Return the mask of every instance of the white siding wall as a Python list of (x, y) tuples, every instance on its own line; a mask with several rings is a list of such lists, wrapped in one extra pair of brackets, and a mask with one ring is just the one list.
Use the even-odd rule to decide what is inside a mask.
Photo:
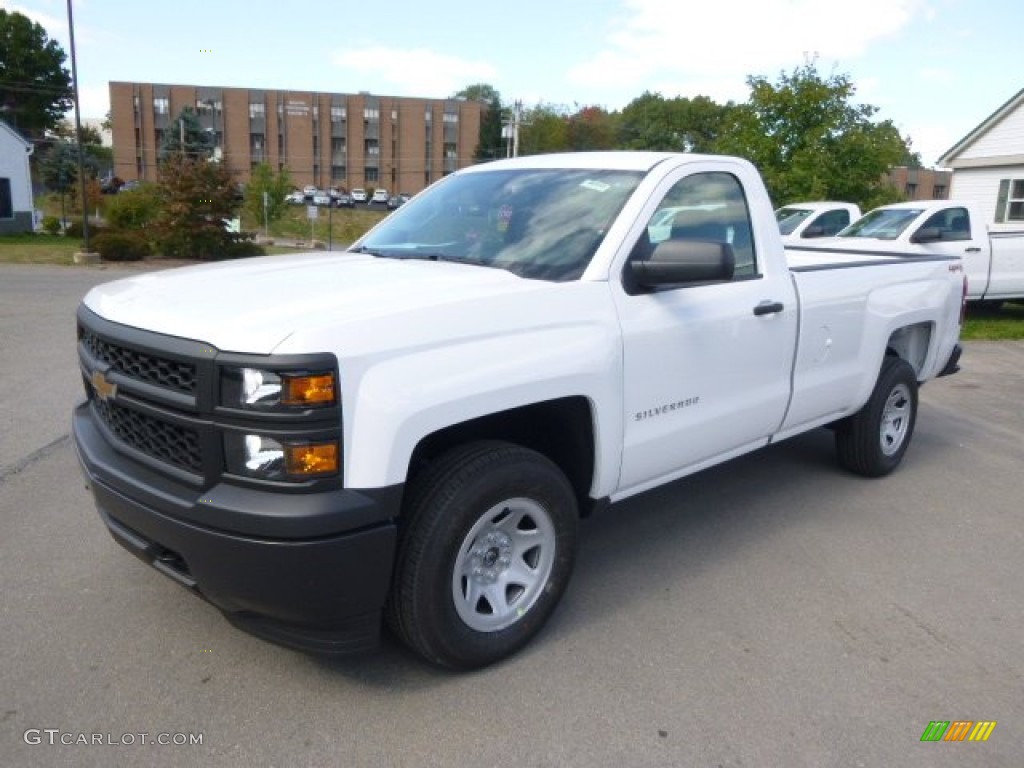
[(1024, 222), (1010, 222), (995, 224), (995, 211), (1000, 179), (1024, 179), (1024, 165), (1020, 166), (970, 169), (958, 169), (953, 172), (950, 199), (975, 202), (984, 216), (985, 223), (994, 231), (1024, 230)]
[(967, 148), (958, 156), (956, 160), (966, 160), (990, 157), (1024, 154), (1024, 102), (1016, 107), (1016, 109), (1005, 116), (999, 122)]
[(6, 126), (0, 126), (0, 177), (10, 178), (14, 212), (32, 211), (33, 203), (29, 173), (29, 161), (25, 146)]

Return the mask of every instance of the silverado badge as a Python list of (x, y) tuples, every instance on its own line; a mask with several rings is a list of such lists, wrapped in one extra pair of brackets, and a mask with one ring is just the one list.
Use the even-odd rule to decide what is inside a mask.
[(98, 398), (102, 401), (106, 401), (113, 398), (116, 394), (117, 390), (117, 385), (109, 381), (106, 377), (103, 372), (98, 370), (93, 372), (91, 379), (91, 383)]

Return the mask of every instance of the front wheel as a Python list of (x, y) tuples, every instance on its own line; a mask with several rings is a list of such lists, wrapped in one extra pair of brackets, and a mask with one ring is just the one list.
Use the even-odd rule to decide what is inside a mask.
[(839, 461), (842, 466), (858, 474), (870, 477), (879, 477), (892, 472), (900, 463), (909, 445), (915, 425), (918, 400), (918, 386), (914, 370), (905, 360), (888, 355), (884, 360), (874, 389), (867, 403), (855, 414), (837, 425), (835, 437)]
[(389, 625), (406, 644), (429, 660), (443, 666), (467, 669), (487, 665), (510, 655), (529, 641), (541, 628), (558, 603), (568, 583), (575, 557), (578, 514), (574, 491), (559, 468), (542, 455), (520, 446), (496, 442), (479, 442), (460, 447), (437, 459), (412, 483), (393, 584), (386, 611)]

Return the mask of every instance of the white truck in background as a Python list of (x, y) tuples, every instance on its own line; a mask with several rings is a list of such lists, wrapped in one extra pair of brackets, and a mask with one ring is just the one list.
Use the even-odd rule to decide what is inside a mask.
[(795, 247), (799, 250), (810, 249), (824, 257), (829, 253), (868, 252), (906, 257), (942, 255), (962, 258), (968, 282), (968, 301), (997, 305), (1006, 300), (1024, 298), (1024, 231), (991, 231), (974, 203), (951, 200), (905, 202), (876, 208), (849, 226), (835, 237)]
[(86, 398), (73, 412), (74, 444), (101, 518), (113, 537), (136, 556), (219, 608), (231, 622), (268, 640), (319, 653), (345, 653), (375, 645), (383, 619), (401, 639), (430, 662), (457, 668), (480, 667), (512, 654), (539, 631), (564, 593), (576, 557), (578, 519), (588, 512), (811, 429), (831, 427), (840, 464), (862, 476), (883, 476), (900, 465), (914, 430), (920, 384), (957, 370), (964, 287), (960, 254), (897, 258), (886, 254), (785, 254), (766, 189), (752, 164), (737, 158), (684, 154), (615, 152), (530, 156), (472, 166), (449, 175), (399, 208), (345, 252), (267, 257), (144, 274), (91, 289), (77, 312), (78, 353)]
[(861, 216), (861, 210), (856, 204), (831, 201), (817, 201), (796, 203), (778, 208), (775, 213), (783, 243), (788, 246), (814, 239), (834, 236)]

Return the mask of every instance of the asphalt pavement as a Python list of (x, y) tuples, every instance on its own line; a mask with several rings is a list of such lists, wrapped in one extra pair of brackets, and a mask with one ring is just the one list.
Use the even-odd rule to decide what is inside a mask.
[[(0, 766), (374, 766), (786, 766), (973, 766), (1019, 768), (1024, 762), (1024, 436), (1024, 342), (967, 343), (962, 373), (925, 386), (914, 440), (901, 468), (889, 478), (867, 481), (837, 468), (830, 433), (821, 429), (623, 503), (583, 522), (577, 572), (549, 627), (516, 657), (478, 673), (452, 674), (429, 667), (389, 639), (378, 653), (330, 662), (282, 649), (235, 630), (213, 609), (116, 546), (100, 522), (83, 484), (68, 434), (70, 411), (83, 391), (75, 357), (74, 307), (91, 285), (128, 273), (117, 269), (0, 265), (0, 722)], [(996, 721), (984, 743), (921, 742), (931, 721)]]

